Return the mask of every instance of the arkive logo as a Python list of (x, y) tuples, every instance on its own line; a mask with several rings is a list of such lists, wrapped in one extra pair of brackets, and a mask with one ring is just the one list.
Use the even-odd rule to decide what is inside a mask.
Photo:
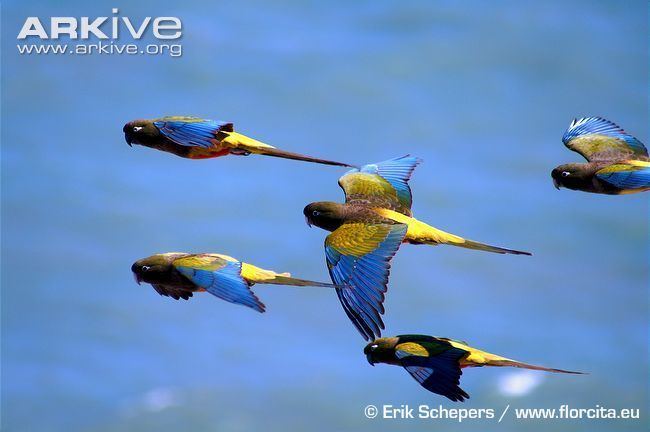
[[(177, 17), (145, 17), (141, 20), (119, 15), (119, 8), (112, 8), (112, 16), (96, 17), (50, 17), (49, 22), (33, 16), (26, 18), (17, 36), (18, 41), (17, 48), (20, 55), (89, 55), (93, 54), (104, 55), (168, 55), (172, 57), (181, 57), (183, 48), (177, 40), (182, 37), (182, 21)], [(156, 39), (157, 43), (146, 43), (140, 39), (147, 40)]]
[(79, 39), (84, 40), (90, 39), (91, 35), (98, 39), (103, 40), (111, 39), (116, 40), (127, 35), (136, 40), (141, 39), (146, 32), (150, 30), (156, 39), (164, 40), (179, 39), (182, 35), (182, 21), (176, 17), (145, 17), (141, 22), (133, 22), (129, 17), (117, 16), (119, 8), (112, 8), (113, 17), (98, 17), (94, 18), (84, 17), (50, 17), (49, 33), (38, 17), (27, 17), (17, 37), (18, 41), (33, 37), (37, 37), (42, 40), (52, 39), (56, 40), (65, 35), (70, 39), (75, 40)]

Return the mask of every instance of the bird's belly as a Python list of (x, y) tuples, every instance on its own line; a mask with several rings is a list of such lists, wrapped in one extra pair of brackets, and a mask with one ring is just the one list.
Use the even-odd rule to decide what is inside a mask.
[(178, 144), (170, 140), (163, 140), (165, 141), (142, 144), (143, 145), (170, 153), (180, 157), (194, 159), (199, 159), (212, 158), (227, 155), (230, 151), (217, 140), (212, 140), (212, 146), (208, 148), (199, 146), (186, 146)]
[(625, 195), (626, 194), (631, 194), (641, 192), (649, 191), (650, 189), (650, 187), (642, 187), (644, 188), (629, 189), (625, 189), (620, 191), (619, 194)]
[(220, 147), (202, 148), (204, 147), (191, 147), (188, 152), (186, 157), (193, 159), (205, 159), (218, 157), (228, 155), (230, 150)]

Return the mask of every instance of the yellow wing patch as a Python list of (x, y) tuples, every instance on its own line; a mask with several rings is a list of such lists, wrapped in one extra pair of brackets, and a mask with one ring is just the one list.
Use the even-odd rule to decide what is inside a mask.
[(334, 248), (340, 253), (344, 255), (358, 257), (362, 256), (374, 251), (385, 238), (390, 230), (390, 225), (380, 224), (349, 223), (341, 226), (329, 235), (326, 239), (326, 245)]
[(627, 155), (630, 156), (635, 152), (623, 140), (604, 135), (596, 134), (590, 134), (574, 138), (566, 144), (568, 148), (580, 154), (589, 161), (601, 159), (605, 159), (619, 157)]
[(415, 356), (429, 357), (429, 353), (426, 348), (421, 345), (417, 343), (411, 342), (405, 342), (395, 346), (395, 350), (403, 351)]
[(598, 171), (597, 174), (603, 174), (615, 172), (628, 171), (633, 171), (638, 169), (642, 169), (650, 167), (650, 162), (634, 160), (627, 161), (610, 165)]
[(174, 260), (173, 264), (176, 266), (180, 266), (211, 271), (215, 271), (220, 269), (225, 266), (227, 262), (239, 262), (238, 260), (227, 255), (219, 254), (196, 254)]
[(226, 264), (227, 260), (215, 254), (202, 254), (200, 255), (192, 255), (178, 259), (173, 262), (173, 266), (178, 266), (198, 269), (210, 271), (215, 271), (223, 268)]
[(355, 172), (344, 175), (340, 178), (338, 183), (344, 191), (346, 198), (346, 202), (361, 201), (367, 201), (379, 207), (385, 207), (393, 209), (405, 214), (411, 215), (411, 210), (401, 202), (394, 187), (386, 180), (379, 175), (375, 174), (360, 172)]
[(616, 164), (610, 165), (598, 171), (597, 170), (597, 174), (603, 174), (617, 172), (634, 170), (636, 168), (641, 168), (630, 164), (624, 164), (618, 163), (620, 164)]
[(359, 172), (344, 175), (339, 180), (339, 184), (343, 189), (347, 198), (354, 196), (359, 196), (378, 197), (391, 200), (398, 204), (397, 193), (390, 183), (377, 174), (364, 173)]

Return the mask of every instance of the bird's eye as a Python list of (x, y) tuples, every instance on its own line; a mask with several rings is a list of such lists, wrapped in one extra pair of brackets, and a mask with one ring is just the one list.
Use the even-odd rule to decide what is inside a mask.
[(144, 128), (140, 126), (134, 126), (133, 128), (133, 132), (138, 132)]
[(570, 172), (566, 171), (564, 171), (561, 173), (562, 177), (568, 177), (570, 174)]
[(313, 216), (316, 217), (320, 215), (320, 212), (316, 210), (315, 209), (312, 213)]
[(378, 348), (378, 345), (375, 344), (370, 346), (371, 350), (374, 350)]
[(147, 266), (145, 265), (141, 267), (141, 270), (146, 272), (147, 271), (150, 269), (150, 266)]

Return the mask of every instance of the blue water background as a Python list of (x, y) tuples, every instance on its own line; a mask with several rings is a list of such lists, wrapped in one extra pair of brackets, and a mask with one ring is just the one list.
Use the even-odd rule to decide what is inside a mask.
[[(648, 10), (646, 1), (582, 1), (514, 2), (376, 1), (346, 2), (263, 1), (106, 2), (3, 2), (2, 10), (2, 426), (6, 431), (351, 430), (576, 430), (645, 430), (648, 419), (648, 243), (648, 195), (602, 196), (554, 189), (549, 174), (554, 165), (582, 159), (562, 146), (561, 134), (575, 116), (600, 115), (615, 121), (648, 143)], [(134, 259), (165, 251), (222, 252), (261, 266), (307, 278), (328, 280), (322, 247), (325, 232), (305, 226), (301, 208), (310, 201), (343, 199), (336, 182), (343, 169), (261, 157), (231, 157), (206, 161), (187, 160), (124, 143), (121, 127), (127, 120), (168, 115), (193, 115), (233, 121), (240, 131), (285, 149), (364, 164), (410, 153), (425, 159), (412, 179), (415, 215), (438, 227), (484, 242), (533, 251), (534, 257), (503, 256), (447, 247), (404, 246), (395, 259), (386, 304), (386, 334), (423, 333), (463, 339), (475, 346), (524, 361), (590, 372), (587, 376), (544, 375), (539, 385), (520, 398), (502, 393), (501, 380), (513, 370), (484, 368), (464, 372), (461, 385), (472, 395), (465, 408), (596, 406), (642, 408), (643, 421), (517, 422), (508, 415), (502, 423), (470, 421), (370, 421), (362, 415), (366, 404), (423, 404), (459, 407), (420, 388), (402, 369), (384, 365), (369, 367), (362, 353), (364, 343), (345, 316), (333, 291), (259, 285), (255, 289), (269, 309), (264, 315), (203, 295), (179, 303), (134, 283), (129, 268)], [(27, 16), (110, 16), (112, 6), (134, 20), (149, 16), (179, 16), (184, 23), (183, 56), (18, 56), (16, 35)]]

